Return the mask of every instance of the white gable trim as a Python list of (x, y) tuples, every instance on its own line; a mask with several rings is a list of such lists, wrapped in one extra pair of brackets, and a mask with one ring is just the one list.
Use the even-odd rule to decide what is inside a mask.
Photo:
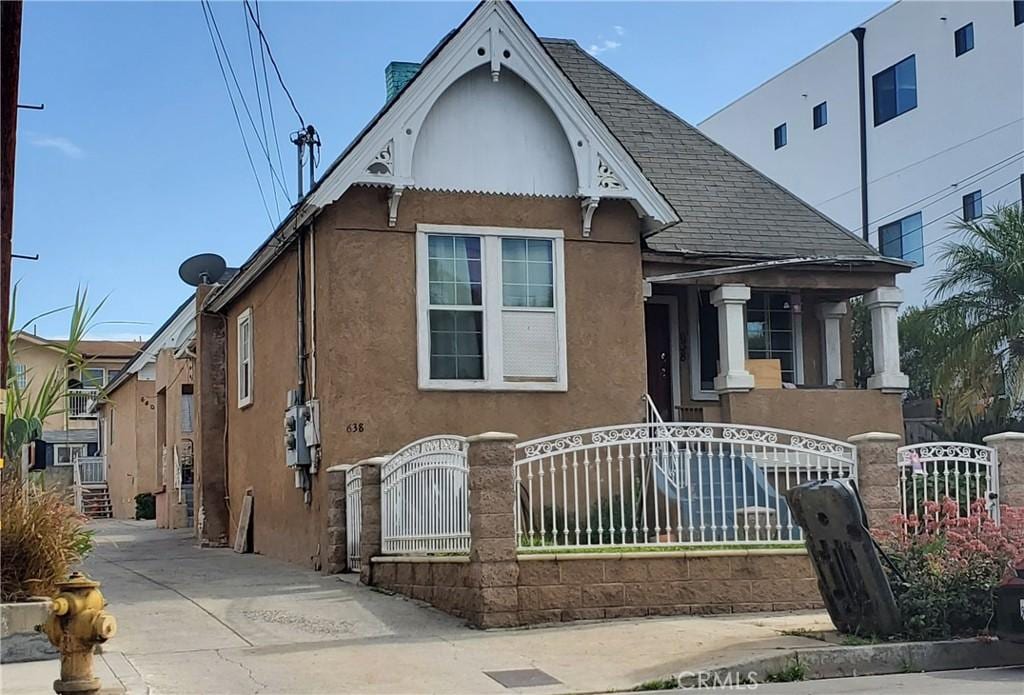
[(678, 221), (673, 209), (641, 172), (639, 167), (570, 83), (514, 9), (504, 0), (485, 0), (466, 21), (460, 30), (422, 69), (413, 82), (310, 196), (310, 207), (315, 211), (337, 200), (354, 184), (387, 185), (400, 194), (402, 189), (416, 186), (412, 170), (412, 158), (421, 127), (436, 99), (455, 81), (479, 66), (488, 65), (493, 79), (500, 80), (502, 67), (510, 69), (532, 87), (549, 106), (565, 132), (575, 160), (578, 183), (577, 195), (586, 201), (611, 197), (631, 200), (640, 214), (663, 226)]

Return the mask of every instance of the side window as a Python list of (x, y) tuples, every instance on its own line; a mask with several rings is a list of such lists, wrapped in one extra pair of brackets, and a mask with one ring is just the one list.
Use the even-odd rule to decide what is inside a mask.
[(238, 407), (244, 407), (252, 403), (253, 375), (253, 328), (252, 311), (249, 307), (238, 317), (237, 324), (237, 389)]
[(872, 77), (874, 112), (874, 125), (877, 126), (917, 107), (916, 60), (913, 55), (878, 73)]
[(822, 127), (828, 123), (827, 102), (822, 102), (814, 107), (812, 115), (813, 125), (813, 129), (817, 129)]
[(954, 32), (955, 56), (960, 56), (974, 48), (974, 38), (973, 23), (969, 23)]
[(773, 133), (774, 145), (774, 149), (778, 150), (786, 145), (788, 141), (787, 132), (787, 126), (785, 122), (775, 128)]
[(917, 213), (885, 225), (879, 228), (879, 245), (881, 253), (885, 256), (911, 261), (919, 265), (924, 265), (923, 225), (921, 213)]
[(963, 196), (963, 217), (964, 221), (971, 221), (979, 218), (983, 215), (982, 196), (981, 190), (978, 190)]

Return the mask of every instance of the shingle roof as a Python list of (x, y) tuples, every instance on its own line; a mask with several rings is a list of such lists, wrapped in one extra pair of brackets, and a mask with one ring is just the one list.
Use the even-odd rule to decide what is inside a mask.
[(613, 134), (621, 141), (645, 174), (677, 212), (681, 221), (647, 239), (648, 248), (658, 251), (732, 256), (782, 258), (798, 256), (879, 255), (876, 250), (726, 150), (688, 123), (662, 107), (582, 50), (573, 40), (541, 39), (542, 44)]

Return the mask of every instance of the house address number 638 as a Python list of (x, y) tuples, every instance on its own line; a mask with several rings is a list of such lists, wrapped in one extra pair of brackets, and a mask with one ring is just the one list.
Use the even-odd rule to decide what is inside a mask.
[(349, 433), (360, 433), (364, 432), (365, 428), (365, 424), (361, 422), (355, 422), (347, 424), (346, 431)]

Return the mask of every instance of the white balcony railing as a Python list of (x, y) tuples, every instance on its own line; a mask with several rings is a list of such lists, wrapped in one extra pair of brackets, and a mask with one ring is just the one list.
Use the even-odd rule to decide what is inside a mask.
[(69, 389), (67, 397), (68, 401), (67, 410), (69, 417), (73, 419), (96, 419), (96, 414), (92, 410), (92, 406), (98, 395), (98, 390), (94, 389)]

